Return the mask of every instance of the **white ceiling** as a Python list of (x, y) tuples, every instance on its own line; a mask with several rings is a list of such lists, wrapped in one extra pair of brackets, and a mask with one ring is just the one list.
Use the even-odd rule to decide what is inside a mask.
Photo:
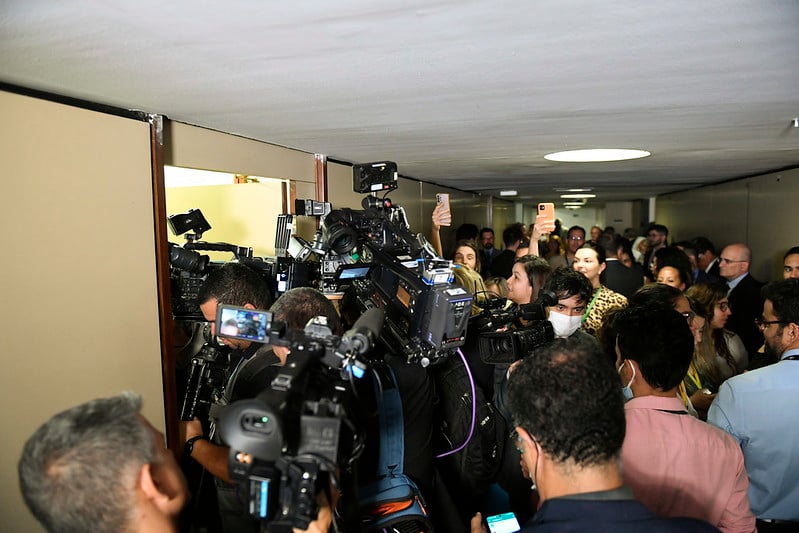
[[(599, 202), (646, 197), (799, 164), (799, 129), (789, 125), (799, 114), (799, 2), (795, 0), (618, 0), (394, 1), (362, 0), (277, 2), (264, 0), (135, 0), (1, 0), (0, 5), (0, 81), (150, 113), (353, 162), (396, 160), (402, 175), (477, 192), (496, 194), (503, 188), (517, 189), (525, 200), (544, 201), (556, 199), (555, 187), (594, 187)], [(547, 162), (542, 156), (551, 151), (601, 147), (640, 148), (652, 151), (652, 157), (630, 162), (569, 164)]]

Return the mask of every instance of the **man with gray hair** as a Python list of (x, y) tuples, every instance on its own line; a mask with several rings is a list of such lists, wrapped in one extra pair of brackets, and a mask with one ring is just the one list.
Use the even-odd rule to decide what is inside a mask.
[(176, 519), (188, 498), (185, 479), (172, 454), (165, 446), (164, 437), (139, 412), (142, 402), (141, 397), (128, 391), (117, 396), (93, 400), (55, 415), (37, 430), (26, 442), (18, 467), (20, 485), (23, 498), (36, 519), (50, 532), (177, 532)]
[(763, 344), (763, 334), (755, 325), (755, 319), (759, 317), (763, 307), (763, 301), (760, 294), (763, 283), (753, 278), (749, 271), (751, 264), (752, 254), (750, 248), (742, 243), (735, 243), (727, 246), (722, 250), (719, 261), (720, 275), (726, 281), (729, 288), (728, 296), (731, 314), (725, 327), (738, 335), (745, 346), (751, 362), (752, 358)]

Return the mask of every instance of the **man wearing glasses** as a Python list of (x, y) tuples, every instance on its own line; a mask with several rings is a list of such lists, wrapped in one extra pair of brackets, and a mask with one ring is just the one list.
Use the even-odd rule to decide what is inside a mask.
[(799, 410), (796, 403), (799, 398), (799, 279), (788, 279), (768, 284), (763, 290), (763, 315), (755, 322), (764, 335), (766, 351), (774, 354), (779, 363), (733, 377), (723, 383), (708, 413), (708, 421), (731, 434), (741, 445), (750, 482), (748, 493), (752, 509), (758, 519), (758, 531), (797, 531), (799, 527)]
[(553, 271), (558, 268), (563, 267), (571, 269), (574, 261), (576, 251), (582, 247), (586, 241), (586, 232), (584, 228), (580, 226), (572, 226), (568, 231), (566, 238), (566, 246), (565, 255), (557, 255), (553, 256), (548, 260)]
[(726, 280), (729, 288), (728, 297), (731, 314), (725, 327), (737, 334), (741, 339), (749, 355), (750, 361), (763, 343), (763, 336), (760, 330), (754, 325), (754, 320), (759, 314), (763, 307), (763, 301), (760, 293), (763, 283), (753, 278), (749, 272), (751, 259), (751, 250), (744, 244), (738, 243), (729, 245), (723, 249), (719, 261), (720, 276)]

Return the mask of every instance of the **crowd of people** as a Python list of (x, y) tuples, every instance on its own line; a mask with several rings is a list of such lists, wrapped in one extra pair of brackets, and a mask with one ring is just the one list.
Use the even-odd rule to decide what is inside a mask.
[[(764, 284), (750, 275), (751, 251), (744, 243), (732, 243), (719, 250), (705, 237), (669, 244), (667, 227), (652, 223), (644, 234), (575, 226), (542, 235), (536, 225), (513, 224), (502, 231), (502, 249), (496, 249), (494, 230), (465, 224), (458, 228), (451, 250), (445, 251), (438, 232), (445, 214), (438, 205), (432, 214), (434, 247), (453, 260), (457, 281), (483, 301), (503, 299), (508, 310), (541, 301), (554, 338), (534, 347), (511, 364), (486, 364), (476, 352), (478, 329), (468, 329), (464, 359), (477, 387), (512, 432), (498, 445), (501, 466), (477, 497), (466, 498), (442, 476), (436, 462), (437, 386), (435, 373), (388, 351), (383, 358), (395, 373), (404, 411), (404, 471), (420, 486), (437, 531), (486, 531), (485, 515), (499, 509), (490, 497), (492, 486), (504, 494), (523, 531), (795, 531), (799, 526), (799, 419), (794, 403), (799, 391), (799, 246), (784, 255), (784, 279)], [(165, 454), (163, 440), (137, 412), (141, 402), (126, 396), (96, 401), (55, 416), (30, 439), (18, 466), (23, 494), (34, 515), (51, 531), (82, 530), (78, 518), (94, 505), (91, 497), (61, 501), (65, 484), (73, 482), (84, 462), (118, 463), (109, 478), (126, 479), (109, 498), (136, 510), (119, 515), (107, 531), (175, 531), (179, 511), (187, 499), (185, 483)], [(270, 310), (291, 329), (301, 329), (310, 318), (322, 315), (337, 335), (354, 321), (314, 288), (291, 289), (273, 303), (261, 277), (233, 262), (211, 273), (200, 292), (200, 309), (213, 327), (218, 304)], [(198, 419), (180, 423), (185, 455), (214, 475), (222, 531), (258, 531), (262, 524), (250, 517), (227, 469), (229, 447)], [(289, 349), (221, 337), (235, 355), (220, 409), (238, 399), (255, 398), (293, 358)], [(336, 499), (326, 494), (318, 519), (309, 525), (309, 531), (327, 531), (336, 524)], [(524, 332), (536, 324), (519, 315), (505, 323), (490, 326), (495, 330)], [(124, 446), (115, 434), (122, 423), (137, 430)], [(98, 418), (96, 412), (125, 412)], [(80, 490), (102, 490), (99, 483)], [(86, 460), (82, 447), (92, 445)], [(143, 530), (136, 521), (148, 519)]]

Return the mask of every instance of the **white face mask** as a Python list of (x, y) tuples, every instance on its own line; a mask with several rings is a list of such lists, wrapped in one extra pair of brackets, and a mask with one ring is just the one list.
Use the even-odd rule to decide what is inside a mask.
[(581, 327), (582, 320), (582, 315), (571, 316), (560, 313), (551, 310), (548, 319), (551, 322), (554, 332), (556, 338), (565, 338), (570, 336)]

